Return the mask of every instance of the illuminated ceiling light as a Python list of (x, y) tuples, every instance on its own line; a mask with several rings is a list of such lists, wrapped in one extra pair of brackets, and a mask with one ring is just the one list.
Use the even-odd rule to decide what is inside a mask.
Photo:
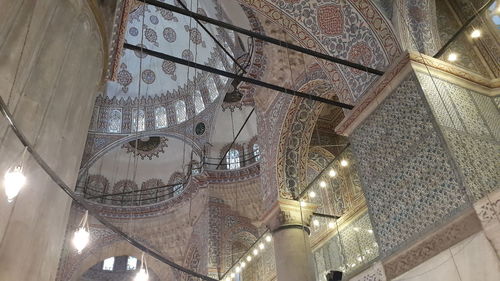
[(238, 266), (237, 265), (235, 269), (236, 273), (239, 273), (241, 270), (242, 269)]
[(333, 222), (329, 222), (328, 224), (328, 228), (333, 229), (334, 227), (334, 223)]
[(481, 35), (481, 31), (478, 29), (474, 29), (471, 34), (471, 38), (479, 38)]
[(231, 273), (230, 277), (233, 278), (235, 277), (235, 273)]
[(348, 166), (348, 161), (344, 159), (342, 160), (341, 160), (340, 164), (343, 168), (344, 167)]
[(147, 267), (147, 264), (144, 255), (144, 253), (142, 253), (141, 262), (141, 266), (134, 279), (134, 281), (148, 281), (149, 279), (149, 275)]
[(332, 168), (329, 172), (329, 176), (331, 177), (335, 177), (337, 174), (337, 172), (333, 169)]
[(257, 256), (259, 252), (258, 249), (254, 249), (252, 253), (253, 253), (254, 256)]
[(448, 56), (447, 60), (451, 62), (453, 62), (457, 61), (458, 57), (459, 56), (455, 53), (450, 53)]
[(249, 254), (246, 258), (247, 262), (249, 262), (253, 259), (252, 258)]
[(324, 188), (324, 187), (328, 186), (327, 185), (325, 181), (320, 181), (319, 183), (320, 187)]
[(266, 247), (265, 246), (264, 243), (260, 243), (259, 245), (259, 249), (262, 250)]
[(26, 182), (26, 178), (23, 173), (23, 169), (22, 165), (20, 165), (13, 168), (9, 169), (6, 173), (4, 177), (4, 182), (5, 192), (7, 196), (8, 202), (12, 202), (15, 199)]
[(309, 197), (314, 198), (316, 197), (316, 193), (314, 191), (310, 191), (309, 193)]
[(319, 221), (316, 219), (313, 220), (313, 225), (315, 226), (319, 226)]
[(90, 236), (88, 222), (88, 211), (86, 211), (82, 219), (78, 228), (75, 232), (72, 241), (73, 245), (76, 249), (79, 255), (81, 253), (84, 248), (88, 245)]
[(305, 207), (307, 203), (303, 200), (300, 201), (300, 206), (303, 207)]
[(241, 262), (240, 266), (241, 268), (245, 268), (246, 264), (244, 261), (242, 262)]
[(266, 242), (271, 242), (272, 238), (271, 235), (267, 235), (265, 238)]

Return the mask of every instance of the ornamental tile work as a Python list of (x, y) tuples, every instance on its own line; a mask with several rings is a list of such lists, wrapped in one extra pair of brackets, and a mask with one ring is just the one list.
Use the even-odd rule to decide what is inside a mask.
[(425, 74), (417, 74), (425, 93), (450, 150), (463, 176), (465, 185), (472, 201), (477, 201), (490, 192), (498, 188), (500, 181), (500, 176), (497, 165), (500, 161), (500, 113), (493, 99), (473, 91), (445, 81), (436, 77), (432, 78)]
[(361, 178), (371, 217), (380, 247), (381, 256), (387, 256), (402, 248), (433, 229), (436, 225), (441, 224), (464, 209), (466, 201), (466, 191), (451, 163), (451, 158), (442, 139), (415, 74), (410, 74), (351, 135), (352, 147), (358, 161)]
[(336, 234), (331, 238), (322, 246), (313, 253), (316, 266), (317, 280), (326, 281), (325, 275), (329, 270), (340, 270), (349, 275), (369, 263), (378, 256), (378, 244), (376, 243), (369, 217), (367, 211), (346, 226), (340, 226), (340, 235)]

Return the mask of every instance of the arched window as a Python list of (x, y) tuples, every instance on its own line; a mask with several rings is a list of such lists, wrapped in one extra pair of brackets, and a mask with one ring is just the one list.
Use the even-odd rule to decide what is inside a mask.
[(197, 90), (194, 95), (194, 100), (195, 110), (196, 114), (198, 114), (202, 112), (205, 108), (205, 107), (202, 96), (200, 91)]
[(212, 76), (210, 76), (207, 80), (207, 85), (209, 93), (209, 98), (211, 102), (215, 101), (219, 95), (219, 90), (218, 92), (217, 86)]
[(167, 127), (167, 118), (166, 111), (165, 107), (161, 106), (159, 106), (155, 108), (155, 127), (158, 129)]
[(498, 1), (494, 1), (488, 9), (489, 9), (489, 13), (491, 20), (498, 30), (500, 30), (500, 4)]
[(110, 258), (105, 259), (103, 263), (103, 267), (102, 269), (106, 271), (113, 271), (115, 258), (114, 257), (110, 257)]
[(133, 108), (132, 111), (132, 129), (131, 127), (132, 132), (140, 131), (144, 131), (145, 129), (145, 113), (143, 109), (141, 109), (137, 110), (137, 108)]
[(260, 161), (260, 148), (258, 144), (256, 143), (254, 143), (252, 147), (253, 153), (254, 158), (255, 156), (255, 161)]
[(181, 123), (185, 121), (186, 121), (187, 117), (186, 110), (185, 102), (181, 100), (180, 100), (175, 103), (175, 107), (177, 123)]
[(136, 270), (137, 266), (137, 258), (130, 256), (129, 256), (127, 260), (127, 265), (126, 269), (129, 270)]
[(236, 169), (240, 168), (240, 162), (239, 155), (239, 151), (235, 149), (230, 149), (226, 157), (227, 169), (233, 170), (231, 169)]
[(108, 132), (113, 133), (119, 133), (121, 132), (122, 116), (121, 110), (117, 109), (113, 109), (109, 114), (108, 119)]

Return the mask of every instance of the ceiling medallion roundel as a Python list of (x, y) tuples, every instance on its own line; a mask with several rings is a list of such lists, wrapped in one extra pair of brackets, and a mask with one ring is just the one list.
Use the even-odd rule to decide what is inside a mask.
[(157, 16), (153, 15), (151, 15), (150, 18), (150, 22), (155, 25), (157, 25), (159, 22), (159, 20)]
[(165, 74), (170, 75), (171, 75), (171, 79), (175, 81), (177, 79), (176, 72), (176, 64), (170, 61), (164, 60), (162, 64), (162, 69)]
[(164, 38), (167, 42), (172, 43), (176, 41), (176, 33), (174, 29), (169, 27), (166, 27), (163, 31), (163, 36)]
[(131, 36), (135, 36), (134, 37), (138, 35), (139, 33), (138, 29), (136, 27), (132, 27), (129, 29), (129, 33)]
[(152, 70), (148, 69), (147, 69), (142, 72), (142, 80), (147, 84), (151, 84), (155, 81), (156, 77), (155, 73)]
[(123, 91), (126, 92), (128, 91), (128, 85), (130, 85), (132, 81), (132, 77), (131, 73), (127, 70), (127, 68), (126, 64), (122, 63), (120, 66), (120, 70), (117, 75), (117, 82), (121, 85), (123, 86)]
[(164, 137), (158, 137), (149, 137), (142, 139), (133, 140), (123, 145), (122, 148), (126, 149), (127, 153), (131, 153), (137, 156), (140, 156), (143, 161), (147, 157), (150, 161), (154, 157), (159, 157), (159, 153), (165, 153), (164, 148), (168, 147), (167, 143), (168, 139)]
[(197, 45), (201, 44), (203, 48), (204, 47), (206, 46), (205, 42), (202, 40), (202, 36), (200, 31), (196, 28), (191, 28), (187, 25), (184, 26), (186, 32), (189, 32), (189, 36), (191, 41), (195, 44)]
[(173, 13), (174, 12), (164, 9), (160, 8), (156, 8), (156, 11), (160, 13), (160, 14), (165, 20), (170, 21), (178, 22), (177, 16), (176, 18)]

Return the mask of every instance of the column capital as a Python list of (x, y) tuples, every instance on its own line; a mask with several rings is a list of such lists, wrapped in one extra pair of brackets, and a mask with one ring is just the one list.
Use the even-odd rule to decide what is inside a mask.
[(301, 202), (295, 200), (283, 199), (278, 199), (266, 214), (264, 214), (263, 221), (266, 226), (273, 232), (275, 232), (287, 228), (304, 228), (309, 234), (309, 228), (313, 213), (317, 206), (316, 204)]

